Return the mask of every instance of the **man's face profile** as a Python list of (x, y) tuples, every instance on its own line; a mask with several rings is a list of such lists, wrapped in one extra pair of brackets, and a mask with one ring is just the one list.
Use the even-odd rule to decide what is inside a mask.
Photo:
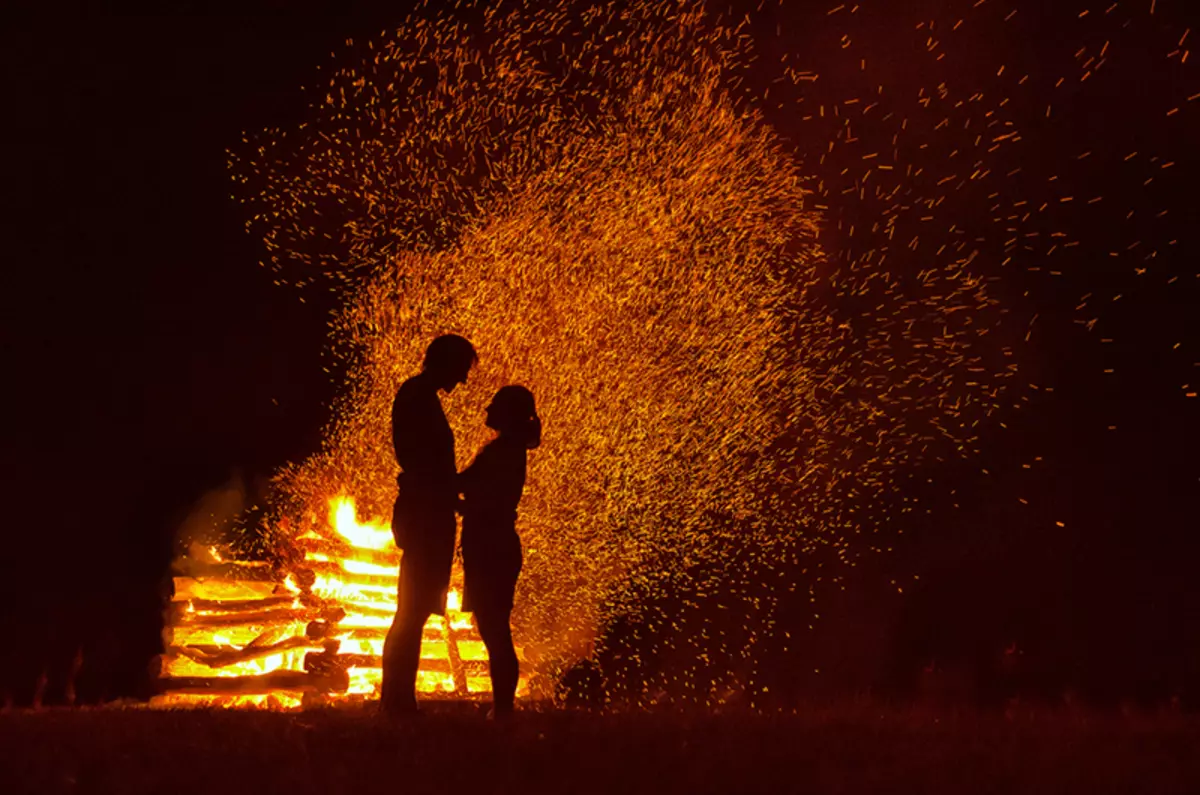
[(442, 389), (448, 394), (452, 392), (460, 384), (466, 384), (469, 372), (474, 363), (472, 360), (467, 362), (455, 362), (447, 368), (443, 382)]

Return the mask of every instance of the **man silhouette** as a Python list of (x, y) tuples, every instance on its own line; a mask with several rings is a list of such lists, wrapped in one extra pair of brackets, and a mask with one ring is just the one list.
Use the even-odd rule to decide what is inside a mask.
[(455, 546), (458, 487), (453, 433), (446, 419), (437, 392), (449, 392), (465, 381), (478, 356), (470, 342), (458, 335), (444, 335), (433, 340), (426, 350), (422, 372), (402, 383), (393, 404), (392, 417), (394, 451), (401, 470), (392, 526), (397, 547), (403, 551), (398, 590), (398, 611), (384, 643), (381, 698), (383, 709), (391, 715), (416, 712), (415, 684), (419, 665), (423, 627), (431, 614), (443, 614)]

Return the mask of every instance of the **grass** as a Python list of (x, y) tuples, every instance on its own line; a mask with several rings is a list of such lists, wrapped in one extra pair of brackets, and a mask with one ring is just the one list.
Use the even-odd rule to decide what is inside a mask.
[(1064, 710), (994, 713), (887, 709), (860, 705), (790, 715), (639, 713), (597, 715), (559, 711), (522, 713), (512, 725), (492, 725), (471, 705), (433, 705), (422, 718), (394, 725), (361, 708), (292, 713), (118, 709), (56, 710), (0, 713), (0, 793), (355, 793), (618, 793), (884, 792), (897, 793), (1200, 793), (1200, 721), (1195, 716), (1079, 713)]

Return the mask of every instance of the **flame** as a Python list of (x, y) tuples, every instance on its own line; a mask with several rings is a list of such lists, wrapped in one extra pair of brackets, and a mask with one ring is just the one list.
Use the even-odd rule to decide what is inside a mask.
[[(376, 698), (382, 676), (379, 659), (396, 610), (396, 593), (402, 554), (394, 546), (389, 525), (381, 522), (359, 522), (353, 497), (342, 495), (329, 500), (328, 523), (308, 530), (294, 539), (304, 547), (303, 564), (273, 580), (240, 579), (219, 567), (261, 572), (262, 562), (228, 560), (217, 555), (215, 546), (207, 550), (211, 558), (183, 563), (204, 573), (206, 566), (220, 574), (176, 577), (170, 649), (163, 659), (162, 694), (151, 703), (159, 707), (204, 706), (280, 709), (300, 708), (310, 698), (325, 701)], [(461, 591), (455, 586), (448, 591), (445, 617), (433, 615), (425, 626), (417, 688), (422, 693), (471, 697), (485, 695), (491, 691), (487, 670), (487, 654), (470, 613), (463, 613)], [(527, 682), (523, 678), (518, 693), (527, 693)]]
[(357, 548), (373, 550), (383, 550), (393, 543), (390, 525), (360, 524), (357, 520), (354, 500), (350, 497), (340, 496), (331, 501), (331, 522), (337, 533)]

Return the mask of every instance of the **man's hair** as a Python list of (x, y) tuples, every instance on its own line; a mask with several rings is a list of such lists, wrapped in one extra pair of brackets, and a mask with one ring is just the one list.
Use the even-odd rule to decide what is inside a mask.
[(423, 366), (425, 370), (433, 369), (452, 364), (472, 364), (477, 361), (478, 356), (472, 344), (464, 337), (454, 334), (445, 334), (434, 339), (426, 349)]

